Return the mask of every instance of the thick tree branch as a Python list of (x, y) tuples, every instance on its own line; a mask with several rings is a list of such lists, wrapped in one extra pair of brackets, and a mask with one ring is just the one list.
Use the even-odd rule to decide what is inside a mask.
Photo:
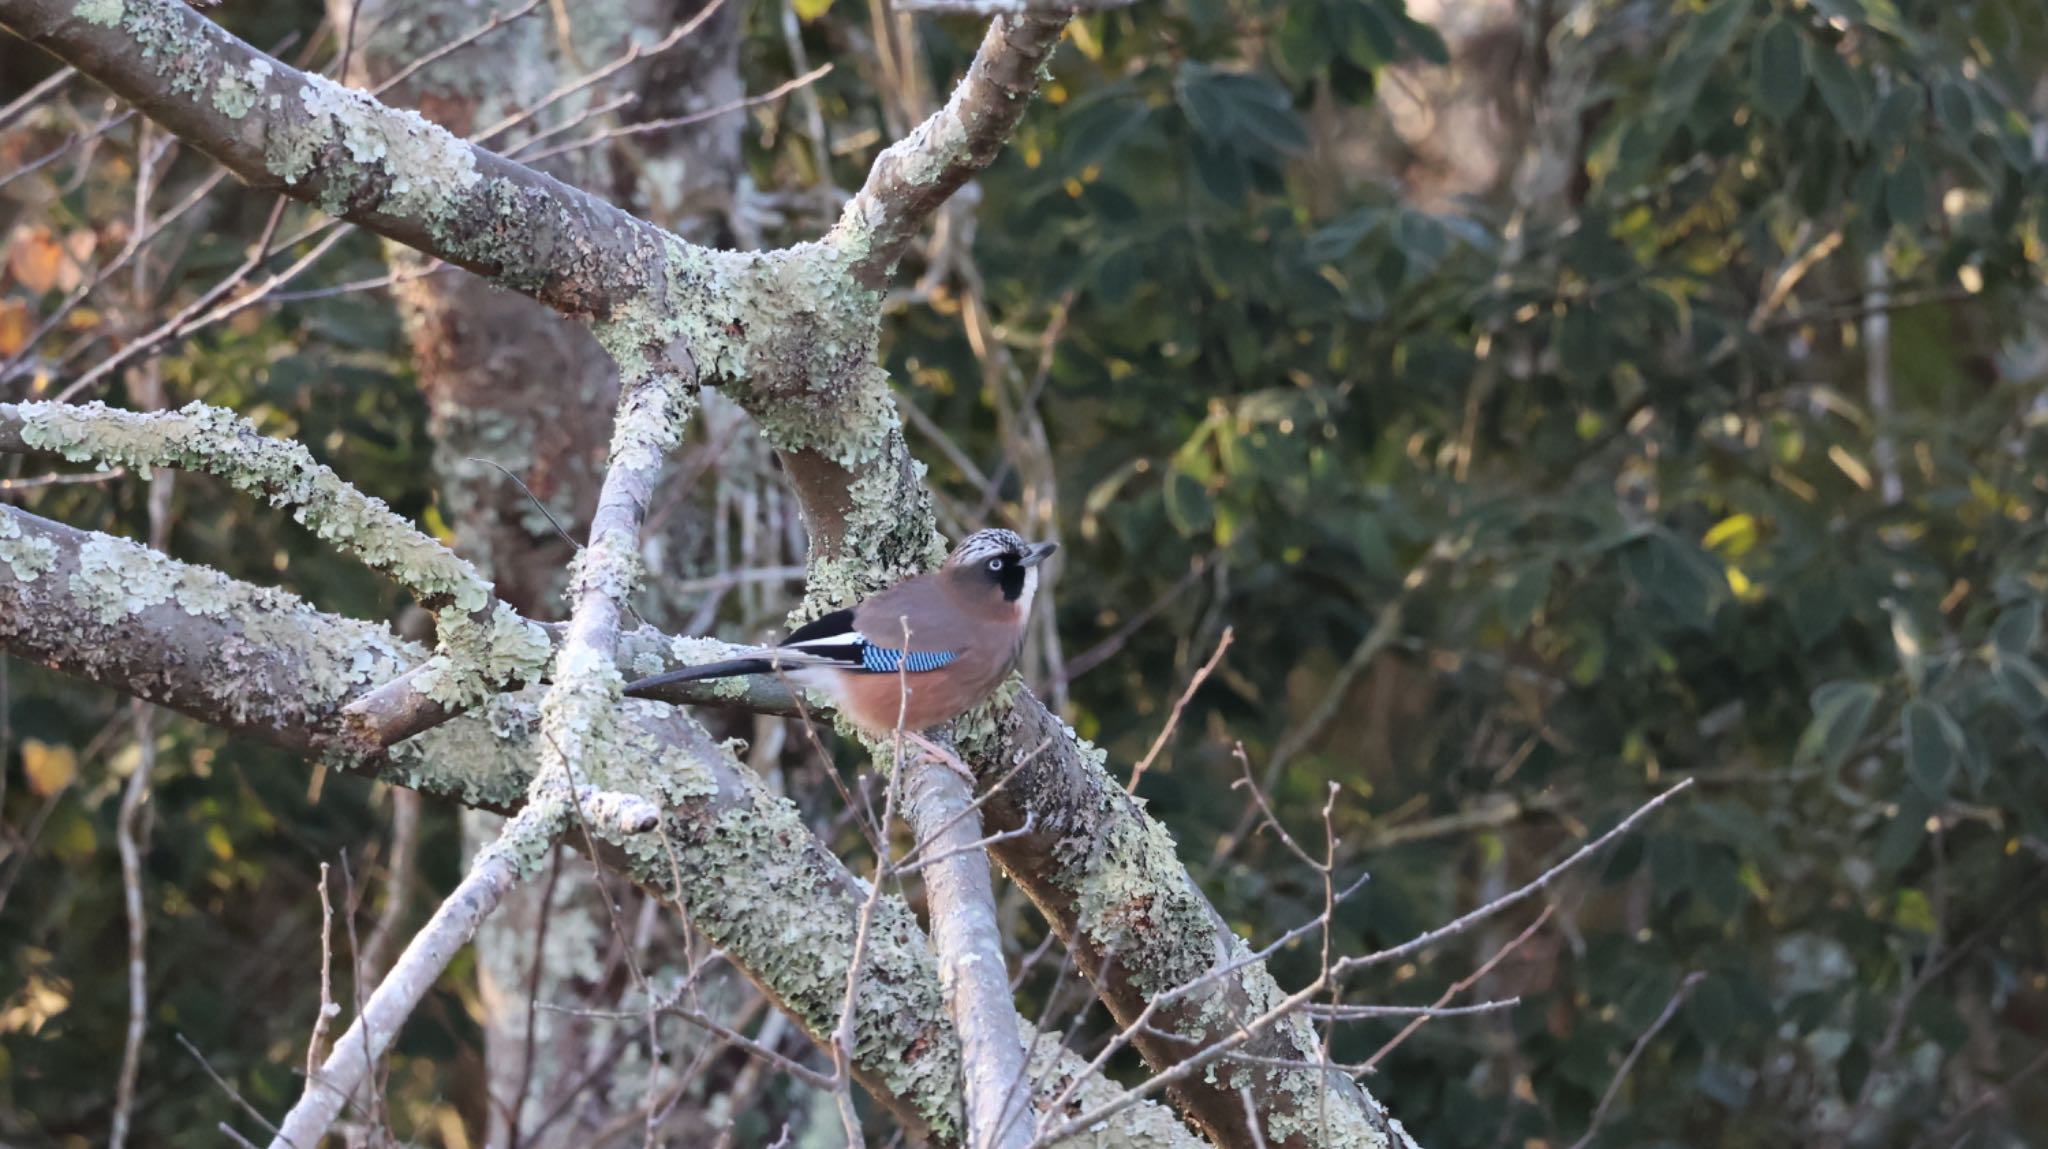
[(862, 189), (850, 200), (827, 242), (842, 248), (858, 248), (848, 270), (857, 281), (876, 292), (884, 288), (905, 251), (931, 215), (969, 179), (992, 163), (1011, 135), (1037, 91), (1041, 70), (1057, 45), (1070, 13), (1043, 11), (994, 19), (965, 77), (955, 87), (946, 105), (878, 156)]
[[(0, 649), (316, 760), (474, 807), (512, 813), (522, 805), (539, 757), (537, 689), (508, 695), (381, 754), (332, 757), (343, 712), (352, 699), (426, 655), (379, 626), (321, 613), (286, 592), (247, 586), (211, 569), (182, 564), (132, 542), (78, 530), (0, 505)], [(866, 887), (805, 827), (797, 811), (672, 706), (631, 700), (622, 704), (612, 778), (640, 777), (648, 792), (680, 791), (658, 830), (601, 848), (600, 860), (679, 904), (729, 958), (818, 1040), (836, 1023)], [(959, 1134), (959, 1050), (927, 942), (900, 898), (883, 898), (863, 963), (854, 1068), (861, 1083), (908, 1125), (950, 1141)], [(1149, 1106), (1111, 1124), (1103, 1144), (1148, 1149), (1195, 1149), (1198, 1144), (1164, 1110)], [(1033, 1095), (1043, 1104), (1086, 1068), (1072, 1056), (1034, 1063)], [(1075, 1100), (1086, 1105), (1114, 1094), (1114, 1086), (1089, 1077)], [(645, 632), (625, 638), (625, 658), (652, 657), (655, 642)]]
[[(648, 361), (649, 349), (681, 342), (710, 382), (728, 383), (779, 449), (813, 542), (807, 613), (840, 606), (937, 560), (941, 551), (919, 469), (906, 448), (878, 360), (880, 284), (928, 213), (992, 158), (1020, 113), (1063, 21), (1038, 15), (998, 19), (953, 103), (892, 150), (825, 243), (760, 254), (708, 253), (528, 169), (461, 142), (422, 120), (268, 59), (172, 0), (90, 0), (77, 15), (70, 0), (0, 0), (0, 21), (76, 65), (252, 182), (304, 199), (588, 320), (629, 373)], [(992, 854), (1055, 924), (1121, 1022), (1133, 1021), (1146, 1001), (1243, 954), (1243, 944), (1218, 920), (1176, 856), (1170, 836), (1108, 778), (1095, 752), (1029, 696), (1017, 691), (962, 726), (961, 747), (985, 788), (1023, 762), (1024, 770), (985, 810), (990, 831), (1034, 830), (992, 844)], [(1245, 1058), (1175, 1082), (1173, 1098), (1222, 1144), (1256, 1144), (1240, 1084), (1249, 1090), (1271, 1146), (1384, 1145), (1399, 1137), (1367, 1094), (1340, 1074), (1287, 1068), (1311, 1039), (1305, 1019), (1292, 1018), (1236, 1048)], [(1160, 1069), (1207, 1049), (1285, 996), (1259, 964), (1165, 1011), (1170, 1027), (1143, 1035), (1139, 1048)]]
[(404, 244), (426, 251), (541, 299), (568, 315), (601, 316), (649, 287), (650, 261), (623, 254), (658, 250), (667, 234), (599, 199), (486, 149), (470, 145), (412, 112), (391, 109), (350, 88), (268, 57), (176, 0), (0, 0), (0, 24), (67, 61), (253, 185), (301, 200)]

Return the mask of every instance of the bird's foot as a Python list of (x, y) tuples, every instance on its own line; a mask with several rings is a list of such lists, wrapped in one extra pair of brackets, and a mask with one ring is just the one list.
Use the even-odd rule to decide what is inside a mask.
[(972, 791), (976, 782), (974, 775), (952, 750), (933, 741), (920, 733), (905, 731), (905, 738), (919, 749), (921, 758), (925, 761), (947, 767), (963, 778)]

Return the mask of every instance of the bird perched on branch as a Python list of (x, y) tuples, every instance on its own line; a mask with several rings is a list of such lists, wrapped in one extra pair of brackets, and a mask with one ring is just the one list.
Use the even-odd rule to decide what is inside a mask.
[(1038, 568), (1058, 544), (1029, 542), (1008, 529), (985, 529), (968, 536), (935, 572), (914, 576), (851, 607), (825, 615), (797, 629), (778, 645), (750, 650), (731, 660), (674, 670), (631, 683), (625, 694), (641, 698), (668, 684), (760, 674), (783, 674), (793, 683), (816, 691), (861, 729), (875, 736), (897, 729), (918, 732), (953, 719), (990, 695), (1017, 661), (1039, 576)]

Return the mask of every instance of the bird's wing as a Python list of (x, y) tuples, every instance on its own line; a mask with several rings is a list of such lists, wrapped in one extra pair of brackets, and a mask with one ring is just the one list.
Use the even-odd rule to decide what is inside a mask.
[(900, 637), (889, 643), (884, 635), (864, 634), (858, 619), (867, 616), (878, 602), (885, 607), (890, 591), (858, 607), (833, 612), (802, 626), (787, 637), (774, 653), (790, 666), (833, 666), (850, 671), (872, 673), (922, 673), (940, 669), (957, 659), (959, 653), (933, 641), (922, 640), (915, 630), (907, 650)]

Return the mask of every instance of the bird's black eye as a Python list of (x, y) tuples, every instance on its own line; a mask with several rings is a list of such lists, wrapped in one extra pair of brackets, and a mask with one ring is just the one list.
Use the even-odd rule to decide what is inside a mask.
[(1003, 557), (994, 557), (987, 561), (987, 568), (992, 571), (1001, 571), (1005, 565)]

